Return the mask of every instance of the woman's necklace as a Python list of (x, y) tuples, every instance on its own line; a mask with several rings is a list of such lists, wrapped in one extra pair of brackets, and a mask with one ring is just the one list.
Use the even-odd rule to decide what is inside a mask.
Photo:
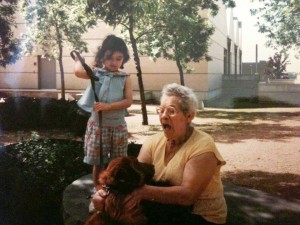
[(176, 153), (190, 137), (193, 131), (193, 127), (189, 126), (187, 129), (186, 133), (185, 133), (184, 137), (178, 140), (168, 140), (167, 143), (165, 154), (165, 162), (167, 163), (174, 157)]
[(170, 144), (171, 150), (172, 148), (176, 148), (178, 149), (188, 140), (191, 135), (193, 131), (193, 127), (189, 126), (187, 129), (187, 130), (184, 136), (178, 140), (168, 140), (168, 141)]

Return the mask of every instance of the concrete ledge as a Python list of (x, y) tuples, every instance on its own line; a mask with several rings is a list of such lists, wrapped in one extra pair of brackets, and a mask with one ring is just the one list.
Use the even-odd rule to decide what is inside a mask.
[[(225, 196), (228, 207), (228, 220), (227, 225), (298, 225), (300, 220), (300, 200), (290, 201), (285, 200), (260, 191), (241, 187), (232, 184), (224, 183)], [(89, 214), (88, 211), (88, 206), (91, 200), (86, 197), (91, 194), (93, 186), (91, 174), (84, 176), (70, 184), (65, 190), (63, 196), (63, 209), (64, 225), (83, 225)]]
[(293, 105), (300, 105), (300, 97), (299, 99), (300, 91), (300, 84), (296, 83), (292, 83), (289, 81), (281, 80), (283, 81), (273, 81), (270, 83), (260, 82), (258, 86), (258, 96), (260, 101), (274, 101), (287, 103)]
[[(18, 97), (22, 96), (27, 97), (35, 97), (40, 98), (42, 97), (60, 99), (61, 97), (61, 90), (55, 89), (0, 89), (0, 93), (6, 97), (10, 96), (13, 97)], [(72, 100), (76, 99), (78, 100), (81, 96), (81, 95), (84, 90), (65, 90), (65, 98), (68, 100)]]
[(89, 214), (88, 209), (89, 204), (91, 199), (86, 197), (92, 194), (93, 187), (93, 183), (91, 174), (84, 176), (70, 184), (64, 191), (62, 205), (63, 203), (63, 212), (64, 224), (67, 225), (83, 225)]

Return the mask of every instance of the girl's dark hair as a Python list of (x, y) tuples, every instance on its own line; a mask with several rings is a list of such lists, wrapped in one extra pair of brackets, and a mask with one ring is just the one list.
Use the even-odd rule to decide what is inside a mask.
[(116, 35), (108, 35), (101, 44), (103, 45), (98, 47), (98, 51), (95, 58), (95, 67), (99, 67), (102, 68), (103, 66), (103, 61), (105, 60), (104, 56), (106, 52), (106, 51), (110, 51), (110, 55), (106, 58), (110, 58), (116, 51), (123, 53), (124, 58), (123, 63), (121, 66), (121, 69), (123, 69), (124, 64), (128, 61), (130, 57), (129, 56), (128, 49), (123, 39), (120, 38), (115, 36)]

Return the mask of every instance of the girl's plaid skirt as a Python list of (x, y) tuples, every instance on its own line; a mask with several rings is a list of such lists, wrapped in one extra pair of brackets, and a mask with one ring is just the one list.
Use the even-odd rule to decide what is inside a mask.
[[(120, 156), (127, 156), (128, 136), (127, 124), (122, 124), (124, 125), (119, 125), (115, 127), (107, 127), (109, 126), (102, 127), (102, 149), (104, 158), (103, 159), (104, 164), (107, 164), (110, 160)], [(100, 131), (99, 124), (93, 120), (89, 120), (87, 124), (84, 147), (84, 154), (85, 152), (84, 162), (91, 165), (100, 165)]]

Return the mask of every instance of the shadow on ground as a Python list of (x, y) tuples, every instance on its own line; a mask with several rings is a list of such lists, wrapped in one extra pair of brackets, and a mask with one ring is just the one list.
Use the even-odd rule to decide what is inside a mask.
[[(283, 125), (281, 123), (288, 120), (291, 121), (300, 122), (300, 112), (243, 112), (239, 111), (235, 112), (227, 111), (206, 110), (197, 112), (197, 117), (204, 120), (200, 124), (194, 123), (194, 126), (212, 135), (216, 142), (225, 143), (237, 143), (248, 139), (267, 140), (275, 140), (285, 142), (287, 142), (289, 138), (296, 137), (300, 137), (300, 126), (296, 126), (293, 122), (293, 126)], [(145, 136), (149, 136), (161, 131), (161, 125), (149, 125), (149, 129), (147, 132), (139, 131), (130, 131), (130, 136), (138, 135)]]
[(226, 182), (224, 185), (225, 193), (225, 197), (227, 202), (228, 208), (228, 225), (294, 225), (298, 225), (300, 220), (300, 200), (288, 201), (260, 191), (237, 186)]
[[(288, 200), (298, 199), (300, 202), (300, 176), (295, 174), (287, 173), (272, 173), (261, 171), (247, 170), (249, 171), (227, 171), (222, 174), (223, 181), (232, 183), (239, 186), (248, 187), (266, 192)], [(300, 204), (299, 207), (300, 210)]]
[(197, 127), (213, 136), (214, 140), (221, 143), (236, 143), (241, 142), (244, 140), (250, 139), (265, 140), (270, 140), (285, 141), (289, 138), (294, 137), (300, 137), (300, 126), (286, 126), (278, 124), (272, 124), (262, 123), (254, 124), (250, 122), (241, 122), (239, 123), (214, 123), (196, 124), (193, 126)]
[(266, 121), (280, 122), (284, 120), (291, 120), (300, 121), (300, 112), (242, 112), (240, 111), (234, 112), (218, 110), (219, 111), (213, 110), (206, 110), (202, 111), (198, 111), (196, 116), (200, 118), (224, 119), (232, 120), (245, 121), (265, 120)]

